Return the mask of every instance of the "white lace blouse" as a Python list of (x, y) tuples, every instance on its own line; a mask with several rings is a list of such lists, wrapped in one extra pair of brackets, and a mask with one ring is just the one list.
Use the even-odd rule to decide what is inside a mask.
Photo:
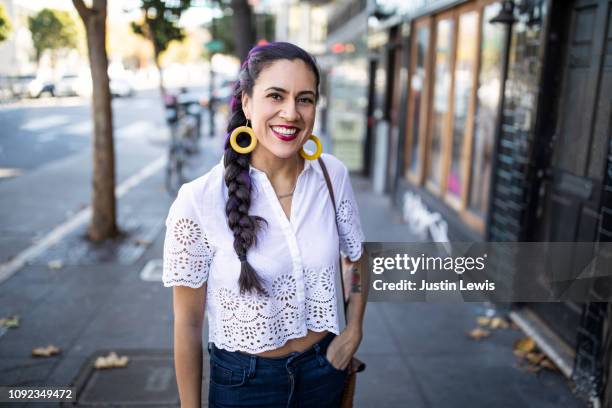
[(206, 312), (209, 326), (209, 341), (226, 350), (256, 353), (281, 347), (289, 339), (306, 336), (307, 330), (339, 332), (337, 306), (341, 291), (335, 283), (338, 270), (338, 248), (353, 261), (360, 259), (364, 237), (347, 167), (332, 155), (323, 153), (322, 157), (329, 172), (336, 200), (339, 237), (334, 220), (334, 212), (322, 170), (317, 161), (305, 161), (305, 167), (298, 177), (292, 201), (290, 218), (286, 216), (265, 173), (250, 167), (252, 186), (250, 214), (260, 216), (268, 220), (257, 233), (257, 244), (248, 250), (247, 259), (263, 281), (266, 295), (240, 294), (238, 285), (240, 262), (233, 248), (233, 235), (227, 224), (225, 210), (227, 191), (223, 178), (223, 159), (207, 173), (181, 187), (167, 217), (163, 261), (163, 283), (166, 287), (181, 285), (196, 288), (207, 282)]

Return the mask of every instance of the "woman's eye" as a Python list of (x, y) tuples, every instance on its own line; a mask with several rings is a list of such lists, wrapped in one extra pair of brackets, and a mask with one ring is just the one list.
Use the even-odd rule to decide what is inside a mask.
[(299, 101), (305, 103), (309, 103), (307, 104), (313, 103), (313, 100), (310, 98), (300, 98)]
[(274, 93), (267, 96), (270, 97), (275, 100), (279, 100), (283, 98), (282, 97), (281, 95), (277, 93)]

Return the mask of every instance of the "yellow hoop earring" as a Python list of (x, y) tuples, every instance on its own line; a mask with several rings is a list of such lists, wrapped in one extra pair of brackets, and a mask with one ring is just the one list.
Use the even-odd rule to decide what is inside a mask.
[(309, 140), (313, 141), (316, 145), (316, 152), (310, 155), (305, 151), (303, 147), (301, 148), (299, 152), (301, 156), (302, 157), (307, 160), (314, 160), (318, 159), (321, 154), (323, 149), (320, 141), (319, 138), (314, 135), (311, 135), (308, 140)]
[[(254, 132), (252, 128), (245, 125), (235, 128), (232, 132), (230, 136), (230, 144), (233, 150), (241, 154), (247, 154), (253, 151), (257, 144), (257, 140)], [(250, 137), (250, 141), (249, 145), (245, 147), (241, 147), (237, 142), (237, 136), (242, 133), (247, 133)]]

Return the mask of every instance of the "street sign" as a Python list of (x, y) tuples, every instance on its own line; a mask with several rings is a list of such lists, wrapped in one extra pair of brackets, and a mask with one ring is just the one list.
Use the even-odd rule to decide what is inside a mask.
[(206, 48), (211, 52), (220, 52), (224, 50), (224, 44), (222, 40), (211, 40), (205, 44), (205, 48)]

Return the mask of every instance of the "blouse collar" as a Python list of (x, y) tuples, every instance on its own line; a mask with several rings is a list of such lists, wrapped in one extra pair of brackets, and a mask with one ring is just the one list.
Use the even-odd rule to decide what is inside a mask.
[[(313, 170), (322, 176), (323, 174), (320, 165), (314, 165), (314, 160), (309, 160), (305, 159), (304, 168), (302, 172), (303, 173)], [(267, 175), (264, 172), (250, 165), (249, 166), (249, 176)], [(224, 166), (223, 161), (225, 156), (222, 154), (219, 164), (223, 167)]]

